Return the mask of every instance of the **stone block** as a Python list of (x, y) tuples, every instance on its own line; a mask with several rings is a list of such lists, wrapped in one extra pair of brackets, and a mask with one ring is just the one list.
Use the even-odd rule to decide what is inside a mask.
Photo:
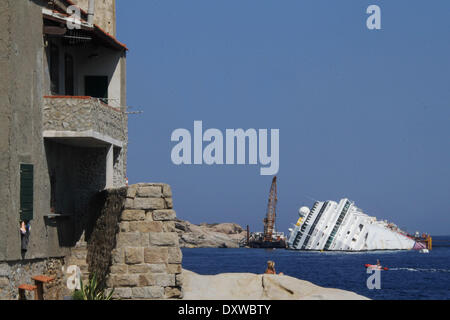
[(143, 263), (144, 261), (144, 249), (142, 248), (127, 247), (126, 249), (125, 247), (125, 262), (128, 264), (136, 264)]
[(163, 221), (163, 232), (177, 232), (177, 230), (175, 226), (175, 221)]
[(170, 274), (178, 274), (182, 272), (182, 268), (181, 264), (177, 264), (179, 263), (175, 264), (168, 264), (167, 267), (167, 273)]
[(132, 291), (132, 297), (138, 299), (159, 299), (164, 297), (164, 288), (159, 287), (155, 286), (146, 286), (148, 287), (133, 288)]
[(138, 186), (129, 186), (127, 189), (127, 193), (126, 197), (129, 198), (134, 198), (136, 197), (137, 187)]
[(113, 287), (134, 287), (138, 285), (139, 283), (139, 276), (137, 275), (132, 275), (129, 274), (125, 275), (115, 275), (111, 277)]
[(145, 247), (149, 247), (149, 233), (140, 233), (141, 239), (141, 246), (145, 248)]
[(148, 274), (139, 274), (138, 281), (138, 286), (141, 287), (149, 286), (153, 286), (157, 283), (156, 282), (155, 274), (151, 273), (146, 273)]
[(169, 299), (182, 298), (182, 292), (180, 288), (178, 287), (166, 287), (165, 290), (165, 295), (164, 295), (166, 299)]
[(113, 264), (110, 268), (111, 275), (112, 274), (127, 274), (128, 272), (128, 265), (124, 264)]
[(178, 246), (179, 244), (178, 234), (175, 232), (164, 232), (162, 233), (150, 233), (149, 236), (149, 242), (150, 246)]
[(141, 234), (138, 232), (121, 232), (117, 235), (116, 242), (116, 246), (117, 248), (130, 247), (137, 247), (142, 245)]
[(120, 232), (129, 232), (129, 222), (125, 221), (126, 222), (120, 222), (119, 224), (119, 228)]
[(167, 274), (161, 273), (163, 274), (153, 274), (155, 282), (157, 286), (166, 287), (171, 286), (175, 286), (176, 283), (176, 279), (174, 274)]
[(125, 263), (124, 254), (124, 249), (122, 248), (117, 248), (112, 250), (112, 259), (113, 263), (120, 264), (121, 264)]
[(126, 198), (124, 205), (125, 209), (133, 209), (135, 208), (134, 203), (134, 199), (132, 198)]
[(160, 263), (158, 264), (147, 264), (149, 268), (150, 271), (148, 272), (153, 273), (163, 273), (167, 272), (167, 269), (166, 264)]
[(156, 221), (171, 221), (175, 220), (176, 216), (176, 212), (173, 210), (156, 210), (154, 211), (153, 212), (153, 220)]
[(149, 264), (136, 264), (134, 265), (130, 265), (128, 268), (128, 272), (131, 274), (141, 274), (150, 273), (152, 272)]
[(166, 184), (163, 184), (162, 189), (163, 193), (163, 197), (166, 198), (171, 198), (172, 196), (172, 191), (170, 185)]
[(177, 286), (181, 287), (183, 283), (183, 275), (182, 273), (180, 274), (176, 274), (175, 277), (176, 286)]
[(168, 261), (168, 248), (162, 247), (151, 247), (149, 248), (144, 248), (144, 262), (147, 263), (152, 264), (167, 263)]
[(178, 247), (172, 247), (168, 248), (168, 263), (174, 263), (172, 264), (181, 263), (182, 261), (182, 252), (180, 248)]
[(146, 214), (145, 220), (148, 221), (154, 221), (153, 218), (153, 210), (151, 211), (147, 211)]
[(134, 209), (153, 210), (164, 209), (166, 205), (164, 199), (162, 198), (135, 198), (134, 203)]
[(171, 198), (165, 198), (165, 207), (168, 209), (173, 209), (173, 199)]
[(145, 187), (139, 187), (137, 191), (137, 197), (152, 198), (161, 198), (162, 196), (162, 190), (161, 186), (147, 186)]
[(145, 220), (145, 211), (143, 210), (125, 210), (122, 212), (121, 219), (123, 221), (136, 221)]
[(163, 231), (163, 227), (162, 222), (158, 221), (140, 221), (136, 222), (130, 222), (129, 227), (130, 231), (137, 231), (143, 233), (154, 232), (158, 233)]
[(130, 299), (132, 296), (132, 289), (128, 287), (129, 288), (125, 287), (126, 288), (115, 288), (114, 291), (113, 295), (113, 299)]

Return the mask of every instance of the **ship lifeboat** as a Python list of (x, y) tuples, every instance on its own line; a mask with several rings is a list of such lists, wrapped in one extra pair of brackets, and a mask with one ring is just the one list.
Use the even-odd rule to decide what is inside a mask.
[(369, 269), (382, 270), (386, 271), (390, 269), (386, 267), (384, 267), (380, 266), (382, 265), (377, 265), (365, 264), (365, 267)]

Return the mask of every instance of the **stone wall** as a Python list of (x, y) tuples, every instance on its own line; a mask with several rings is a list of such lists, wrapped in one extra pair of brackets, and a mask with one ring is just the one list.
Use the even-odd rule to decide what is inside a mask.
[[(38, 275), (47, 275), (55, 278), (55, 280), (49, 284), (45, 285), (44, 292), (44, 299), (49, 300), (62, 299), (63, 293), (64, 283), (62, 271), (62, 267), (64, 263), (63, 259), (57, 258), (59, 259), (41, 259), (0, 263), (0, 300), (18, 300), (18, 291), (17, 287), (21, 284), (33, 284), (31, 277)], [(30, 292), (27, 297), (29, 299), (34, 299), (34, 295)]]
[(160, 183), (147, 183), (134, 185), (124, 188), (106, 190), (98, 194), (91, 203), (90, 215), (91, 221), (85, 235), (72, 250), (72, 255), (66, 259), (66, 266), (73, 265), (80, 267), (83, 280), (87, 279), (89, 275), (95, 273), (100, 281), (106, 280), (106, 287), (115, 289), (114, 298), (119, 299), (177, 299), (182, 297), (182, 255), (175, 226), (176, 214), (173, 208), (172, 192), (169, 185)]
[(182, 282), (181, 269), (182, 256), (175, 227), (176, 214), (173, 208), (172, 192), (169, 185), (157, 183), (148, 183), (146, 184), (139, 184), (128, 187), (124, 210), (121, 215), (118, 235), (116, 241), (116, 247), (113, 251), (113, 257), (110, 275), (108, 281), (108, 286), (115, 289), (115, 297), (123, 299), (149, 299), (182, 298)]
[(109, 274), (112, 260), (112, 252), (117, 243), (117, 235), (119, 231), (119, 222), (122, 213), (127, 192), (126, 188), (114, 189), (105, 190), (98, 194), (92, 199), (91, 204), (88, 226), (86, 230), (87, 248), (86, 262), (88, 266), (88, 270), (90, 274), (94, 274), (103, 287)]

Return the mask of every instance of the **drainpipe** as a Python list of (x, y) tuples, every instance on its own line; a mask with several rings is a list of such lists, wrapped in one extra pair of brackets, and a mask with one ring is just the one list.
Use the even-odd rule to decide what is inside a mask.
[(95, 5), (95, 0), (89, 0), (88, 15), (88, 23), (92, 26), (94, 23)]

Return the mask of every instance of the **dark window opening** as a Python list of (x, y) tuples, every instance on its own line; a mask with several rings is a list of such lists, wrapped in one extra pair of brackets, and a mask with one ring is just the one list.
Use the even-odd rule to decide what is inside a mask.
[(51, 93), (54, 94), (59, 94), (59, 47), (52, 43), (50, 46), (50, 71), (51, 89)]
[(20, 224), (21, 242), (21, 246), (22, 258), (24, 258), (28, 247), (30, 236), (30, 222), (33, 218), (33, 205), (34, 183), (34, 168), (32, 164), (20, 164)]
[(51, 188), (50, 199), (50, 203), (51, 213), (56, 213), (56, 181), (55, 176), (56, 175), (52, 174), (50, 176), (50, 184)]
[(29, 164), (21, 164), (20, 167), (20, 221), (29, 221), (33, 219), (33, 185), (34, 181), (33, 172), (33, 165)]
[(73, 57), (69, 54), (65, 54), (65, 94), (68, 95), (73, 96), (74, 94), (74, 64)]
[(100, 98), (103, 102), (107, 103), (108, 97), (108, 77), (106, 76), (85, 76), (85, 94), (86, 96), (90, 96), (96, 98)]

